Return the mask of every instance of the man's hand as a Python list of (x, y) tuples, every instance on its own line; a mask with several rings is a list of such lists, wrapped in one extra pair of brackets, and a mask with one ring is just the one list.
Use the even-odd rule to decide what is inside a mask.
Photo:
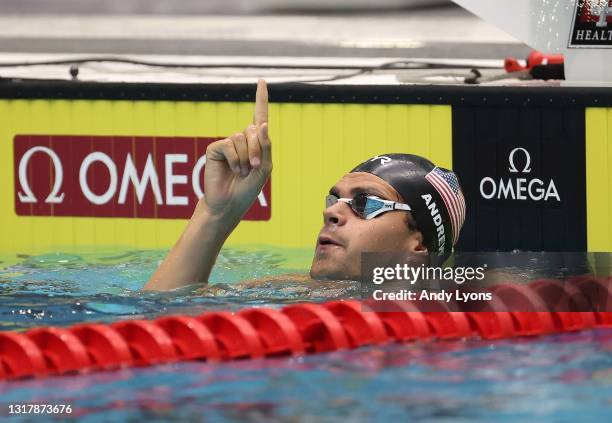
[(268, 95), (265, 81), (259, 80), (257, 87), (255, 108), (252, 125), (248, 126), (243, 132), (234, 134), (228, 138), (214, 142), (208, 146), (206, 154), (207, 158), (205, 169), (205, 195), (200, 206), (205, 208), (213, 215), (226, 217), (230, 219), (241, 218), (256, 199), (270, 175), (272, 168), (271, 145), (268, 133)]
[(260, 79), (257, 88), (253, 124), (240, 133), (208, 145), (205, 172), (205, 194), (198, 203), (196, 210), (181, 237), (146, 284), (145, 289), (154, 290), (168, 290), (178, 288), (195, 283), (206, 283), (222, 245), (251, 205), (255, 200), (271, 174), (272, 167), (271, 144), (268, 135), (268, 99), (266, 83)]

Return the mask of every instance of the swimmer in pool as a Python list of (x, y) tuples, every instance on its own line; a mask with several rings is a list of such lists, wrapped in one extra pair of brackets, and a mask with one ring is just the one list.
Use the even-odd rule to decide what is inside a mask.
[[(376, 252), (400, 251), (418, 254), (436, 253), (442, 260), (448, 256), (457, 240), (465, 215), (465, 203), (456, 175), (451, 171), (437, 167), (425, 158), (407, 154), (386, 154), (369, 159), (342, 177), (329, 191), (323, 216), (324, 223), (316, 241), (316, 247), (309, 277), (318, 280), (359, 280), (361, 251)], [(272, 172), (272, 148), (268, 133), (268, 98), (266, 82), (259, 80), (257, 87), (253, 124), (241, 132), (210, 144), (206, 153), (207, 159), (205, 177), (206, 194), (199, 201), (191, 219), (182, 235), (144, 287), (149, 290), (170, 290), (197, 283), (206, 284), (217, 257), (225, 241), (257, 197)]]

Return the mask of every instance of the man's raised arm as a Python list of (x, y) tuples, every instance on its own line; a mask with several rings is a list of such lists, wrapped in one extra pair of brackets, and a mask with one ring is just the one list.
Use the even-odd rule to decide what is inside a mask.
[(226, 240), (257, 197), (270, 175), (272, 168), (271, 145), (268, 135), (268, 97), (266, 82), (260, 79), (257, 86), (255, 109), (252, 124), (243, 131), (209, 145), (206, 152), (205, 181), (205, 194), (199, 201), (192, 217), (182, 235), (144, 287), (148, 290), (169, 290), (196, 283), (206, 283), (221, 248)]

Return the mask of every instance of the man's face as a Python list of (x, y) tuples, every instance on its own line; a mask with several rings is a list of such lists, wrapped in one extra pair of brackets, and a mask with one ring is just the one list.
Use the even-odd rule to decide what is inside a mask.
[[(318, 236), (315, 253), (310, 272), (310, 276), (315, 279), (360, 279), (361, 252), (424, 251), (421, 232), (410, 230), (406, 223), (407, 211), (393, 211), (384, 213), (372, 219), (366, 220), (356, 215), (348, 204), (338, 201), (323, 212), (324, 224)], [(400, 201), (399, 195), (387, 182), (371, 174), (363, 172), (356, 172), (345, 175), (329, 192), (341, 198), (350, 198), (359, 193), (374, 195), (387, 200)]]

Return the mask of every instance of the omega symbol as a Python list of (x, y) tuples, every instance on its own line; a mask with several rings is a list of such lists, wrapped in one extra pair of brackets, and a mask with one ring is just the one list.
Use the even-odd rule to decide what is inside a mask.
[(32, 148), (26, 152), (20, 161), (19, 166), (19, 180), (21, 188), (24, 193), (18, 191), (18, 196), (21, 203), (36, 203), (38, 200), (34, 195), (30, 187), (27, 176), (27, 165), (32, 155), (37, 152), (44, 152), (51, 158), (55, 171), (55, 179), (52, 191), (45, 200), (45, 203), (62, 203), (65, 193), (59, 193), (63, 180), (63, 169), (60, 158), (54, 151), (47, 147), (42, 146), (38, 146)]
[[(509, 171), (512, 173), (530, 173), (531, 171), (530, 165), (531, 159), (529, 152), (525, 148), (519, 147), (512, 150), (509, 155)], [(522, 171), (519, 171), (516, 167), (514, 161), (514, 156), (517, 151), (521, 151), (525, 154), (526, 161), (525, 165)]]

